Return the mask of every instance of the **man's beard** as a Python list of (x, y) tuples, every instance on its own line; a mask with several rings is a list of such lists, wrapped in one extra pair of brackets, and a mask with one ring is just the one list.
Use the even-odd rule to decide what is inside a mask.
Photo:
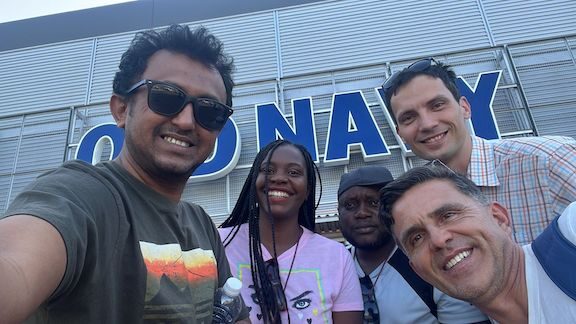
[(345, 239), (356, 248), (370, 251), (377, 250), (388, 244), (393, 241), (393, 237), (387, 232), (382, 232), (378, 235), (376, 239), (370, 242), (359, 242), (354, 239), (350, 236), (343, 232), (342, 232)]

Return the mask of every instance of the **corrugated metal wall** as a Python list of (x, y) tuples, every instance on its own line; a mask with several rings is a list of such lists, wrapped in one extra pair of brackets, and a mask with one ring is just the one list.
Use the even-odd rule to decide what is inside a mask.
[(509, 0), (505, 1), (497, 0), (480, 0), (481, 4), (484, 9), (492, 35), (496, 45), (501, 45), (529, 41), (536, 39), (550, 38), (568, 34), (572, 34), (576, 33), (576, 1), (568, 0), (553, 0), (549, 1), (535, 0)]
[(111, 95), (112, 83), (113, 78), (118, 66), (122, 54), (127, 49), (134, 34), (126, 34), (103, 37), (96, 39), (93, 44), (93, 62), (91, 72), (88, 76), (90, 81), (87, 104), (91, 104), (103, 102), (109, 100)]
[(433, 0), (417, 1), (384, 1), (380, 0), (366, 1), (346, 0), (288, 10), (279, 11), (280, 31), (280, 39), (284, 76), (288, 76), (346, 68), (416, 57), (489, 46), (487, 34), (476, 1), (437, 1)]
[(12, 115), (18, 113), (27, 113), (47, 110), (53, 108), (60, 108), (80, 104), (84, 104), (87, 91), (92, 52), (92, 40), (87, 40), (78, 41), (0, 53), (0, 116)]
[(510, 48), (521, 81), (538, 130), (543, 134), (555, 134), (576, 137), (576, 128), (574, 123), (576, 118), (576, 63), (574, 52), (574, 36), (572, 39), (564, 38), (526, 44), (521, 44)]
[[(237, 67), (233, 117), (241, 133), (241, 156), (237, 167), (226, 177), (214, 181), (188, 184), (183, 198), (201, 204), (218, 223), (225, 218), (233, 206), (256, 153), (255, 104), (276, 102), (291, 122), (292, 115), (291, 99), (311, 97), (314, 111), (319, 154), (324, 154), (332, 97), (335, 92), (362, 91), (393, 154), (380, 161), (366, 163), (359, 151), (352, 152), (348, 166), (320, 166), (324, 193), (318, 215), (336, 214), (336, 192), (340, 176), (349, 169), (368, 164), (385, 164), (396, 177), (412, 165), (422, 164), (419, 159), (403, 156), (374, 91), (390, 73), (404, 67), (416, 58), (431, 56), (450, 63), (473, 86), (479, 73), (498, 69), (503, 72), (493, 105), (501, 133), (506, 136), (533, 134), (531, 116), (540, 134), (558, 134), (576, 137), (576, 17), (576, 1), (495, 1), (491, 0), (433, 1), (343, 0), (318, 2), (313, 4), (191, 23), (205, 25), (224, 42), (227, 50), (235, 59)], [(135, 33), (124, 33), (57, 44), (0, 52), (0, 212), (29, 180), (75, 155), (76, 145), (87, 129), (100, 123), (112, 121), (107, 105), (111, 90), (111, 82), (122, 53)]]

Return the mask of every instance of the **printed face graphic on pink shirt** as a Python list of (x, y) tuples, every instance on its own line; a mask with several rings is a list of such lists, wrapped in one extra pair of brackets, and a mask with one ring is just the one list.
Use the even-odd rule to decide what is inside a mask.
[[(331, 322), (332, 305), (331, 296), (327, 296), (327, 291), (320, 279), (320, 273), (319, 269), (301, 269), (294, 267), (291, 272), (289, 280), (285, 292), (287, 303), (287, 307), (291, 322), (295, 322), (310, 323)], [(255, 291), (249, 267), (250, 266), (241, 269), (242, 275), (242, 281), (246, 283), (249, 281), (248, 289), (242, 291), (244, 300), (250, 308), (250, 315), (254, 321), (262, 321), (262, 314), (259, 305), (259, 301)], [(282, 286), (284, 287), (290, 269), (280, 268)], [(287, 314), (285, 310), (281, 314), (283, 321), (287, 319)]]
[[(314, 292), (310, 290), (307, 290), (292, 298), (286, 296), (288, 303), (288, 308), (292, 317), (295, 312), (297, 315), (299, 320), (301, 320), (306, 316), (304, 310), (308, 309), (312, 304), (312, 300), (314, 297)], [(249, 287), (252, 291), (251, 298), (254, 304), (259, 304), (258, 298), (254, 290), (254, 285), (250, 285)], [(259, 311), (256, 315), (259, 320), (262, 320), (262, 315)], [(312, 323), (312, 317), (306, 317), (306, 320), (308, 323)], [(312, 313), (317, 315), (319, 311), (315, 310)], [(252, 308), (249, 310), (252, 311)]]

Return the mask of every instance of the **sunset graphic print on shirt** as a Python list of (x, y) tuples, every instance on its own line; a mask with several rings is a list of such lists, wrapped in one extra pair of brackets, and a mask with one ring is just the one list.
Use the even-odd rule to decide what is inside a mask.
[(168, 323), (211, 323), (211, 312), (214, 292), (218, 278), (216, 261), (213, 251), (198, 248), (184, 252), (179, 244), (169, 244), (159, 245), (147, 242), (140, 242), (140, 248), (147, 271), (147, 277), (145, 301), (144, 320), (149, 321)]

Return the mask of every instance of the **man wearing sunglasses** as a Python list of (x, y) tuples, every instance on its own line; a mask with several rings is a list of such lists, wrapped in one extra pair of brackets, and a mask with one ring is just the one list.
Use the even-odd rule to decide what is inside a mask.
[(416, 62), (399, 72), (392, 75), (383, 86), (386, 106), (395, 122), (397, 132), (418, 157), (428, 160), (438, 160), (457, 172), (465, 175), (480, 187), (483, 193), (491, 199), (502, 203), (510, 210), (516, 242), (523, 244), (530, 243), (550, 222), (564, 210), (569, 203), (576, 200), (576, 142), (573, 138), (555, 136), (529, 137), (488, 141), (472, 135), (468, 132), (467, 123), (473, 109), (466, 98), (460, 94), (456, 84), (456, 75), (450, 67), (431, 58), (427, 58)]
[[(53, 171), (41, 176), (15, 199), (0, 222), (0, 323), (19, 323), (30, 317), (39, 322), (68, 323), (138, 323), (145, 322), (210, 323), (212, 319), (214, 293), (230, 275), (230, 269), (218, 234), (210, 218), (201, 207), (181, 200), (186, 182), (196, 168), (205, 161), (214, 148), (216, 138), (232, 113), (232, 60), (223, 53), (221, 42), (202, 27), (192, 31), (186, 26), (174, 25), (160, 32), (148, 31), (137, 34), (122, 58), (114, 80), (110, 108), (117, 125), (125, 130), (124, 144), (118, 159), (93, 166), (80, 161), (70, 161)], [(245, 308), (239, 318), (248, 319), (248, 313)]]
[(387, 323), (475, 323), (485, 321), (489, 319), (475, 307), (466, 302), (448, 296), (423, 280), (411, 269), (408, 259), (397, 246), (392, 236), (378, 216), (379, 208), (380, 190), (394, 179), (387, 168), (379, 166), (364, 166), (345, 174), (341, 178), (338, 193), (338, 211), (341, 231), (343, 235), (352, 246), (352, 253), (361, 285), (364, 302), (364, 324)]

